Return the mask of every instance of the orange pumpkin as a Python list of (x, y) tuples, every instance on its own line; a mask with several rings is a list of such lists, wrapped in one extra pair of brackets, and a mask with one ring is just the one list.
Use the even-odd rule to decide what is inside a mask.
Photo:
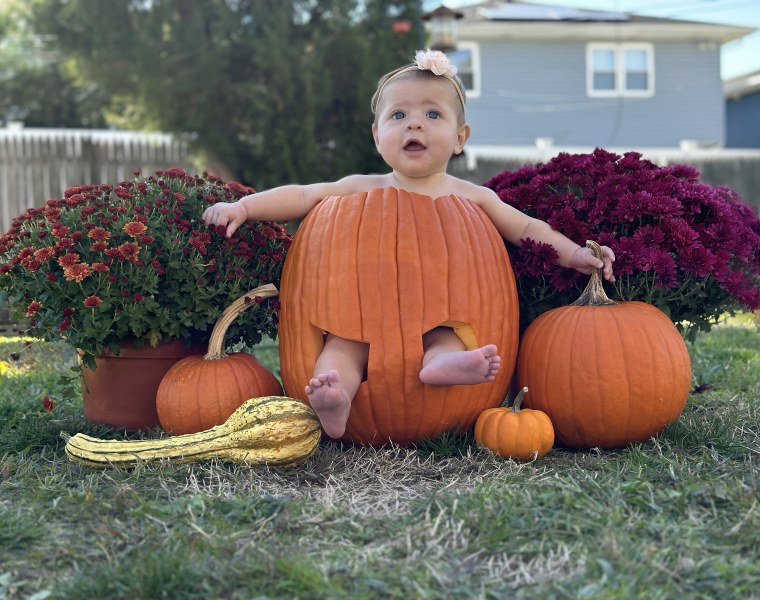
[[(524, 405), (547, 412), (554, 426), (557, 439), (566, 446), (578, 448), (616, 448), (651, 438), (679, 416), (686, 402), (691, 382), (690, 358), (684, 340), (668, 317), (654, 306), (636, 301), (615, 303), (603, 291), (599, 270), (595, 270), (583, 296), (573, 305), (557, 308), (542, 314), (526, 330), (521, 341), (517, 370), (518, 385), (530, 387), (531, 392)], [(602, 250), (593, 242), (586, 242), (600, 258)]]
[(236, 317), (249, 306), (253, 305), (252, 298), (275, 296), (278, 292), (274, 285), (269, 284), (254, 289), (228, 306), (215, 325), (210, 338), (207, 354), (189, 356), (175, 363), (163, 377), (157, 391), (156, 408), (162, 429), (175, 434), (188, 434), (203, 431), (225, 422), (230, 415), (248, 399), (263, 396), (282, 396), (282, 388), (278, 380), (253, 355), (242, 352), (227, 355), (224, 350), (224, 336), (229, 326)]
[[(436, 198), (388, 188), (342, 197), (327, 197), (312, 210), (303, 221), (288, 252), (281, 281), (279, 338), (282, 379), (288, 395), (307, 400), (303, 387), (313, 375), (315, 361), (323, 346), (323, 331), (369, 344), (367, 375), (354, 400), (343, 440), (376, 446), (391, 441), (404, 445), (454, 429), (470, 429), (482, 410), (501, 404), (513, 372), (517, 349), (518, 311), (515, 283), (503, 240), (484, 212), (473, 203), (453, 195)], [(422, 334), (440, 325), (452, 326), (468, 349), (494, 343), (499, 349), (502, 365), (495, 381), (473, 386), (429, 386), (418, 381), (423, 357)]]
[(502, 457), (520, 460), (534, 460), (547, 454), (554, 444), (554, 431), (551, 420), (544, 412), (525, 408), (521, 410), (521, 404), (528, 391), (527, 386), (519, 392), (511, 408), (507, 407), (498, 407), (485, 410), (477, 419), (474, 431), (474, 437), (477, 444)]

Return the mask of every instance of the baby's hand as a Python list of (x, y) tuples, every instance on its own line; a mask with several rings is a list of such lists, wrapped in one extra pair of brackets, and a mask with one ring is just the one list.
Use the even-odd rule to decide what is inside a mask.
[(572, 257), (572, 262), (571, 266), (582, 273), (589, 274), (592, 272), (592, 268), (598, 268), (602, 269), (604, 278), (609, 281), (614, 283), (615, 281), (612, 264), (615, 260), (614, 252), (607, 246), (601, 246), (603, 256), (603, 260), (598, 259), (590, 248), (582, 247), (575, 251)]
[(230, 238), (237, 228), (248, 219), (248, 214), (244, 205), (239, 202), (229, 203), (220, 202), (209, 207), (203, 212), (202, 218), (208, 226), (222, 226), (226, 227), (226, 237)]

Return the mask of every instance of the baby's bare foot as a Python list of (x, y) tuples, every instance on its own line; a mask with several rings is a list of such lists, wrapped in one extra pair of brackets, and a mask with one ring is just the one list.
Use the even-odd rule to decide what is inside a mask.
[(351, 406), (351, 400), (346, 394), (341, 384), (337, 371), (332, 370), (325, 374), (320, 374), (310, 380), (305, 389), (310, 404), (316, 413), (326, 434), (332, 438), (339, 438), (344, 434)]
[(421, 382), (432, 385), (445, 385), (476, 384), (493, 381), (500, 367), (500, 358), (497, 353), (497, 347), (493, 345), (489, 345), (470, 351), (458, 351), (441, 353), (435, 356), (424, 366), (419, 375)]

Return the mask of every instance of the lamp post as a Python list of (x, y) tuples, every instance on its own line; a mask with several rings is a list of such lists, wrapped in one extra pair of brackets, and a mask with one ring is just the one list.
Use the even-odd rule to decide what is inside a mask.
[(422, 15), (422, 19), (430, 22), (430, 48), (434, 50), (439, 50), (444, 52), (456, 49), (457, 42), (456, 35), (456, 21), (465, 15), (442, 5), (432, 11)]

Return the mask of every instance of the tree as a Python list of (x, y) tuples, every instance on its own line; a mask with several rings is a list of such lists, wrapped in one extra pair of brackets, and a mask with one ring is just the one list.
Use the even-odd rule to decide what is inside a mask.
[(417, 33), (395, 34), (391, 29), (391, 18), (415, 18), (416, 1), (357, 0), (32, 0), (33, 24), (39, 33), (55, 36), (56, 49), (73, 59), (81, 76), (111, 94), (116, 106), (132, 108), (122, 121), (132, 127), (153, 128), (178, 134), (191, 134), (193, 146), (205, 155), (207, 162), (221, 163), (238, 180), (260, 188), (286, 183), (335, 179), (351, 172), (370, 172), (382, 168), (370, 135), (369, 101), (379, 76), (412, 58)]
[(44, 49), (44, 40), (28, 31), (23, 15), (23, 6), (17, 2), (6, 2), (0, 9), (0, 122), (22, 121), (26, 126), (39, 127), (104, 127), (106, 123), (104, 111), (110, 100), (96, 85), (77, 81), (76, 74), (71, 71), (69, 63), (61, 62), (59, 56), (52, 55)]

